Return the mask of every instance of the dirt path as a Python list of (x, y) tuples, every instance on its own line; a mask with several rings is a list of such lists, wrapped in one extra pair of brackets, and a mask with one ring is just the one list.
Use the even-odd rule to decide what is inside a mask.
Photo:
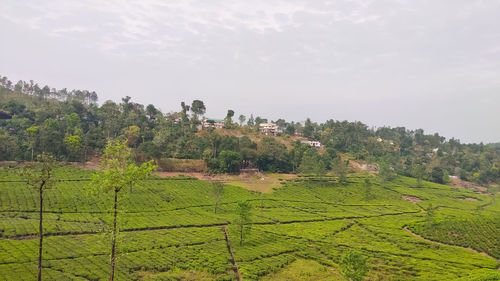
[(499, 263), (497, 266), (497, 270), (500, 271), (500, 259), (497, 259), (484, 252), (481, 252), (469, 247), (464, 247), (456, 245), (448, 244), (436, 241), (435, 241), (425, 238), (422, 236), (413, 232), (405, 226), (404, 228), (403, 226), (403, 230), (409, 233), (413, 236), (423, 240), (427, 242), (443, 246), (448, 246), (460, 248), (465, 249), (470, 251), (484, 256), (489, 257), (495, 260)]
[(239, 268), (236, 262), (235, 258), (234, 253), (232, 250), (229, 240), (229, 235), (227, 229), (227, 225), (223, 225), (221, 229), (224, 233), (225, 239), (227, 246), (228, 252), (230, 253), (231, 257), (231, 262), (233, 265), (233, 269), (237, 276), (238, 280), (239, 281), (243, 281), (242, 276), (239, 270)]

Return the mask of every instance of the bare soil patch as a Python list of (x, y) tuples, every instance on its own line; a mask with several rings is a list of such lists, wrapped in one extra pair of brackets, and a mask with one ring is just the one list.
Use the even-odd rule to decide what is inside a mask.
[(485, 187), (471, 182), (465, 181), (457, 177), (450, 177), (450, 184), (453, 186), (461, 188), (466, 188), (471, 189), (482, 192), (487, 192), (488, 189)]
[(422, 201), (422, 199), (418, 197), (414, 196), (407, 195), (403, 195), (402, 198), (404, 200), (414, 203), (418, 203)]
[(366, 171), (370, 173), (378, 173), (378, 166), (374, 164), (370, 164), (363, 161), (357, 160), (349, 160), (349, 166), (355, 169), (356, 170), (362, 171)]

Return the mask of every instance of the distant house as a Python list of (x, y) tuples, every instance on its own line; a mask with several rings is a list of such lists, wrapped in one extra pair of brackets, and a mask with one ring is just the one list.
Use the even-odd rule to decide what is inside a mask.
[(308, 144), (313, 147), (319, 148), (323, 145), (318, 141), (308, 141)]
[(312, 147), (320, 148), (323, 145), (318, 141), (314, 141), (310, 140), (308, 141), (302, 141), (302, 143), (306, 144)]
[(205, 118), (204, 118), (202, 122), (202, 129), (209, 128), (221, 129), (224, 128), (225, 123), (223, 119)]
[(322, 145), (319, 141), (315, 141), (309, 140), (307, 141), (303, 140), (305, 141), (300, 141), (304, 144), (306, 144), (312, 147), (319, 148), (323, 147), (322, 146)]
[(273, 123), (262, 123), (260, 124), (259, 125), (259, 130), (261, 134), (267, 135), (271, 135), (275, 136), (282, 132), (282, 131), (277, 124)]

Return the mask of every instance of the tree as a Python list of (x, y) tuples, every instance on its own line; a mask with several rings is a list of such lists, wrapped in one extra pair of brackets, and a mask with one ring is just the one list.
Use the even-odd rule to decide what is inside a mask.
[(131, 147), (136, 147), (139, 139), (140, 129), (138, 126), (134, 125), (130, 126), (126, 129), (126, 131), (127, 145)]
[(101, 158), (101, 171), (100, 171), (93, 175), (92, 181), (95, 186), (106, 191), (114, 191), (114, 204), (113, 209), (114, 215), (112, 235), (110, 270), (110, 281), (114, 279), (116, 241), (117, 229), (118, 197), (118, 193), (125, 187), (129, 187), (146, 178), (157, 167), (151, 163), (152, 161), (144, 163), (139, 166), (131, 162), (131, 150), (127, 145), (126, 141), (115, 140), (108, 142)]
[(362, 256), (359, 252), (354, 251), (350, 251), (345, 255), (343, 256), (340, 262), (340, 265), (345, 277), (349, 280), (356, 281), (361, 281), (368, 271), (368, 267), (366, 263), (366, 258)]
[(146, 108), (146, 114), (148, 115), (149, 119), (156, 119), (157, 114), (158, 116), (159, 111), (153, 104), (149, 104)]
[(382, 182), (383, 186), (385, 186), (386, 185), (388, 181), (390, 181), (395, 178), (394, 169), (385, 161), (381, 161), (379, 164), (379, 176)]
[(224, 192), (223, 183), (219, 181), (216, 181), (212, 182), (212, 195), (214, 199), (215, 204), (214, 209), (214, 213), (216, 214), (218, 210), (219, 205), (223, 197)]
[(250, 226), (251, 220), (251, 210), (252, 208), (249, 201), (243, 201), (238, 203), (236, 210), (237, 219), (235, 221), (235, 225), (237, 226), (239, 234), (240, 240), (239, 244), (242, 246), (246, 235), (250, 231), (251, 225)]
[(332, 171), (338, 176), (339, 182), (339, 183), (343, 185), (347, 184), (347, 176), (349, 161), (347, 160), (342, 160), (339, 155), (333, 162), (332, 169)]
[(430, 180), (433, 182), (437, 183), (444, 184), (447, 182), (448, 178), (448, 176), (446, 172), (442, 167), (436, 166), (437, 167), (433, 167), (430, 174)]
[(74, 135), (68, 134), (64, 137), (63, 141), (70, 155), (73, 160), (77, 158), (77, 157), (80, 153), (82, 148), (82, 141), (80, 136), (78, 135)]
[(425, 175), (425, 167), (421, 164), (417, 164), (414, 168), (414, 175), (416, 179), (417, 183), (417, 187), (421, 187), (422, 186), (422, 182), (423, 178)]
[(234, 115), (234, 111), (232, 110), (228, 110), (227, 114), (224, 120), (225, 122), (225, 126), (226, 128), (230, 128), (232, 123), (232, 118)]
[(203, 101), (199, 100), (194, 100), (192, 103), (191, 107), (191, 111), (196, 115), (194, 116), (200, 116), (205, 114), (206, 110), (206, 108)]
[(426, 209), (425, 207), (426, 217), (425, 216), (426, 223), (426, 227), (429, 229), (427, 230), (431, 230), (432, 227), (434, 222), (435, 209), (432, 204), (431, 202)]
[(313, 135), (315, 129), (314, 128), (312, 121), (311, 122), (310, 118), (307, 118), (307, 120), (305, 122), (302, 134), (303, 134), (303, 136), (307, 138), (311, 138)]
[(302, 157), (300, 166), (298, 167), (298, 171), (301, 173), (320, 175), (323, 175), (326, 171), (326, 169), (324, 163), (321, 159), (319, 154), (318, 153), (316, 148), (308, 148), (304, 153)]
[(248, 118), (247, 124), (249, 127), (253, 127), (255, 124), (255, 120), (253, 116), (253, 115), (252, 113), (249, 119)]
[(22, 170), (22, 174), (27, 181), (28, 185), (38, 190), (39, 196), (39, 245), (38, 266), (37, 273), (38, 281), (42, 281), (42, 261), (43, 239), (43, 193), (45, 189), (52, 187), (55, 181), (53, 171), (56, 165), (56, 162), (53, 156), (47, 153), (43, 153), (37, 157), (39, 163), (35, 165), (31, 165), (27, 166)]
[(70, 114), (65, 116), (66, 130), (69, 133), (74, 133), (74, 132), (80, 125), (80, 116), (76, 113), (74, 112)]
[(28, 134), (29, 143), (31, 150), (31, 161), (35, 160), (34, 159), (34, 149), (36, 142), (39, 130), (39, 127), (37, 126), (32, 126), (26, 129), (26, 130)]
[(219, 165), (222, 172), (230, 173), (234, 173), (239, 171), (239, 168), (242, 161), (242, 157), (240, 153), (233, 151), (228, 150), (224, 150), (220, 152), (219, 157)]
[(363, 183), (364, 189), (364, 197), (365, 201), (371, 200), (373, 197), (373, 195), (371, 191), (371, 183), (369, 177), (365, 178)]
[(245, 123), (246, 117), (244, 115), (240, 115), (238, 119), (239, 119), (240, 126), (243, 126), (244, 121)]
[(289, 172), (291, 169), (291, 164), (288, 158), (288, 154), (286, 146), (280, 142), (276, 138), (270, 137), (264, 137), (261, 142), (259, 148), (259, 152), (257, 160), (257, 164), (258, 168), (264, 171), (279, 172)]

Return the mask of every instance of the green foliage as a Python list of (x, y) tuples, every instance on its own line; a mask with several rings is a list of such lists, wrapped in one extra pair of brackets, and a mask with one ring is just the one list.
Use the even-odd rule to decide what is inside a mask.
[(113, 190), (118, 192), (124, 187), (131, 186), (141, 180), (145, 179), (156, 167), (156, 166), (152, 164), (152, 161), (144, 163), (139, 166), (131, 162), (132, 160), (132, 151), (127, 145), (126, 141), (115, 140), (113, 141), (109, 141), (105, 149), (101, 158), (101, 171), (98, 171), (93, 177), (94, 186), (95, 185), (104, 190)]
[(429, 180), (434, 182), (443, 184), (447, 182), (447, 175), (444, 170), (440, 167), (433, 167), (429, 177)]
[(423, 165), (419, 164), (417, 164), (414, 168), (413, 175), (414, 173), (414, 177), (417, 179), (417, 187), (421, 187), (422, 185), (422, 180), (424, 179), (425, 173), (425, 168)]
[(237, 152), (224, 150), (219, 155), (219, 165), (222, 172), (231, 173), (238, 172), (239, 170), (240, 165), (242, 161), (242, 156), (238, 153)]
[(394, 169), (388, 162), (384, 161), (383, 161), (379, 163), (379, 177), (384, 185), (387, 185), (387, 181), (388, 182), (394, 179), (396, 174), (395, 175)]
[(224, 186), (222, 182), (218, 181), (215, 181), (211, 184), (213, 185), (212, 190), (212, 194), (214, 201), (215, 205), (214, 206), (214, 213), (216, 214), (219, 208), (219, 206), (224, 194)]
[[(212, 183), (189, 178), (147, 179), (136, 185), (132, 193), (121, 191), (119, 199), (118, 239), (116, 280), (134, 280), (147, 277), (158, 278), (166, 276), (189, 277), (186, 272), (209, 273), (213, 279), (234, 280), (231, 259), (221, 226), (228, 225), (230, 245), (244, 280), (258, 280), (287, 269), (298, 258), (317, 262), (328, 268), (324, 278), (332, 271), (337, 271), (341, 260), (351, 250), (360, 252), (370, 269), (364, 280), (454, 280), (493, 275), (498, 264), (496, 260), (462, 248), (433, 243), (412, 235), (403, 230), (404, 226), (428, 239), (484, 251), (495, 257), (500, 245), (497, 238), (500, 224), (494, 217), (500, 207), (500, 200), (492, 202), (491, 195), (425, 182), (421, 188), (414, 188), (416, 179), (397, 177), (383, 188), (377, 178), (370, 176), (372, 200), (364, 202), (365, 175), (349, 174), (346, 186), (320, 181), (284, 181), (284, 185), (269, 194), (259, 194), (226, 184), (216, 215)], [(89, 191), (100, 188), (87, 181), (62, 181), (46, 192), (44, 230), (47, 234), (44, 247), (44, 278), (51, 280), (104, 280), (109, 278), (109, 246), (112, 238), (108, 223), (112, 218), (109, 208), (113, 202), (113, 197)], [(32, 280), (36, 267), (37, 241), (29, 238), (37, 233), (37, 192), (22, 182), (0, 182), (0, 280)], [(250, 213), (251, 231), (245, 233), (243, 244), (239, 246), (238, 204), (243, 200), (254, 206)], [(96, 172), (65, 167), (53, 170), (58, 179), (86, 180)], [(429, 232), (426, 227), (424, 214), (419, 206), (427, 207), (430, 203), (435, 206), (433, 230)], [(0, 169), (0, 179), (23, 180), (10, 169)], [(401, 199), (403, 194), (422, 198), (422, 202), (416, 204)], [(480, 211), (480, 216), (471, 215), (471, 210), (491, 202)], [(462, 198), (475, 198), (479, 201), (469, 201)]]
[(55, 184), (56, 180), (54, 176), (53, 171), (57, 165), (55, 158), (49, 153), (44, 153), (36, 157), (38, 162), (26, 166), (22, 168), (21, 173), (22, 177), (26, 179), (28, 185), (36, 189), (45, 189), (50, 188)]
[[(456, 139), (447, 139), (437, 134), (425, 134), (423, 130), (409, 130), (403, 127), (371, 129), (363, 123), (333, 120), (317, 123), (308, 118), (304, 124), (280, 119), (274, 122), (284, 129), (284, 136), (276, 137), (276, 145), (263, 139), (258, 148), (235, 145), (228, 146), (224, 142), (234, 137), (238, 144), (238, 137), (221, 136), (227, 132), (204, 128), (204, 132), (198, 133), (200, 122), (199, 117), (207, 111), (202, 100), (194, 100), (190, 105), (182, 101), (180, 112), (164, 114), (152, 104), (146, 106), (133, 102), (132, 97), (124, 97), (119, 104), (108, 100), (100, 106), (95, 103), (98, 99), (96, 92), (84, 90), (56, 90), (51, 87), (38, 85), (32, 81), (13, 83), (5, 77), (0, 78), (0, 111), (12, 114), (12, 119), (0, 120), (0, 160), (33, 160), (34, 156), (43, 152), (51, 152), (57, 159), (84, 162), (90, 155), (100, 154), (108, 139), (125, 138), (139, 160), (143, 161), (162, 158), (205, 159), (212, 172), (221, 172), (219, 154), (224, 150), (240, 153), (243, 159), (243, 167), (257, 167), (263, 171), (278, 172), (296, 172), (301, 163), (305, 148), (296, 146), (280, 147), (284, 143), (292, 144), (292, 135), (301, 134), (309, 139), (321, 141), (325, 149), (320, 151), (321, 160), (316, 168), (308, 164), (307, 170), (330, 170), (333, 158), (331, 150), (356, 159), (380, 163), (383, 176), (385, 162), (390, 170), (384, 177), (384, 185), (396, 174), (417, 177), (417, 187), (423, 179), (446, 184), (450, 175), (485, 185), (500, 181), (500, 146), (493, 144), (462, 144)], [(253, 136), (258, 130), (258, 124), (268, 122), (267, 118), (250, 116), (247, 123), (248, 129), (233, 125), (234, 110), (228, 110), (225, 120), (226, 129), (239, 130), (238, 135)], [(241, 114), (239, 121), (241, 126), (246, 119)], [(212, 153), (211, 157), (202, 154), (209, 149)], [(80, 137), (79, 145), (70, 145), (76, 143), (76, 136)]]
[(338, 177), (338, 179), (339, 183), (343, 185), (347, 184), (347, 177), (349, 161), (347, 160), (343, 160), (339, 157), (333, 161), (332, 168), (333, 173)]
[(345, 255), (343, 256), (340, 262), (341, 267), (345, 277), (349, 280), (356, 281), (361, 281), (364, 277), (368, 271), (368, 267), (366, 263), (366, 258), (362, 256), (359, 252), (354, 251), (350, 251)]
[(261, 170), (273, 172), (286, 172), (290, 170), (290, 162), (289, 162), (287, 150), (285, 145), (279, 142), (275, 138), (269, 137), (264, 137), (261, 142), (257, 161), (257, 165)]
[(251, 212), (252, 208), (250, 202), (248, 201), (240, 201), (242, 202), (238, 202), (236, 209), (236, 218), (234, 222), (234, 224), (238, 227), (239, 237), (239, 245), (242, 246), (245, 239), (247, 235), (250, 231), (251, 227), (250, 222), (251, 224)]
[(326, 170), (324, 163), (321, 158), (316, 149), (315, 148), (311, 148), (307, 150), (303, 154), (300, 165), (297, 170), (301, 173), (310, 174), (321, 175), (325, 174)]

